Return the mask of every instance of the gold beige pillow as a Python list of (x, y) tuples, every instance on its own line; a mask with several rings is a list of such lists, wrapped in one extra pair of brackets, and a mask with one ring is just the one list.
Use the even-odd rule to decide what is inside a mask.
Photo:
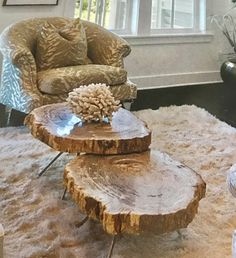
[(80, 19), (76, 19), (65, 26), (61, 28), (56, 28), (53, 24), (46, 22), (42, 27), (38, 35), (37, 39), (36, 56), (36, 60), (37, 66), (39, 70), (44, 70), (61, 67), (71, 66), (83, 64), (87, 64), (87, 45), (86, 34), (84, 28)]

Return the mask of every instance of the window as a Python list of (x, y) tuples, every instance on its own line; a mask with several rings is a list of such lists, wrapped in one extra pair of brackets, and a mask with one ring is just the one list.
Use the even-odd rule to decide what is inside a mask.
[(77, 0), (76, 3), (75, 17), (79, 17), (99, 24), (110, 30), (122, 35), (147, 35), (163, 33), (194, 32), (198, 32), (205, 29), (205, 0)]
[(153, 0), (152, 3), (152, 14), (151, 27), (152, 29), (171, 28), (191, 28), (193, 27), (194, 7), (193, 9), (194, 0), (187, 0), (189, 1), (181, 0), (174, 0), (176, 1), (168, 0)]
[(77, 0), (76, 2), (75, 17), (79, 17), (86, 20), (97, 23), (110, 30), (115, 31), (120, 34), (131, 34), (130, 28), (130, 24), (131, 18), (130, 20), (132, 10), (133, 2), (132, 0)]

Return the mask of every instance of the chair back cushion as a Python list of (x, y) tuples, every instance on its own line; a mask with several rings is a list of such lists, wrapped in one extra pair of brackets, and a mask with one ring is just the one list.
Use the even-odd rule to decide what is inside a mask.
[(59, 28), (55, 26), (49, 22), (45, 22), (39, 31), (37, 38), (36, 51), (36, 63), (39, 70), (44, 70), (61, 67), (71, 66), (83, 64), (87, 64), (87, 45), (86, 34), (84, 28), (79, 18), (67, 23), (64, 27)]
[(90, 65), (83, 65), (58, 68), (38, 72), (38, 87), (40, 91), (47, 94), (58, 95), (68, 93), (74, 89), (82, 85), (87, 85), (93, 83), (104, 83), (111, 86), (118, 85), (122, 84), (122, 83), (126, 82), (127, 78), (127, 72), (122, 68), (104, 65), (88, 64)]

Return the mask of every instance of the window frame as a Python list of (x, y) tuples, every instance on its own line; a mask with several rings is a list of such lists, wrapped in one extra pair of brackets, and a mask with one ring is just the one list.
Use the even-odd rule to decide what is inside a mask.
[[(152, 2), (152, 0), (128, 0), (128, 4), (127, 9), (128, 9), (126, 17), (127, 18), (126, 23), (126, 29), (108, 29), (111, 31), (121, 36), (155, 36), (164, 34), (165, 35), (171, 35), (175, 36), (177, 34), (183, 34), (202, 33), (206, 31), (206, 0), (194, 0), (193, 15), (193, 28), (169, 28), (151, 29)], [(145, 18), (150, 16), (150, 19)], [(175, 0), (172, 0), (172, 4)]]

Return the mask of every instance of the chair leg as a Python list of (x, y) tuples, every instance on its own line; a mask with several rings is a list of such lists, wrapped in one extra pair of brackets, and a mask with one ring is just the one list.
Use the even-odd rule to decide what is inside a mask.
[(10, 126), (11, 119), (12, 109), (13, 108), (5, 107), (5, 112), (7, 116), (6, 117), (6, 125), (7, 127)]
[(122, 102), (122, 104), (123, 108), (124, 108), (130, 111), (131, 110), (131, 106), (133, 102), (133, 100), (129, 100), (131, 101), (126, 101)]

